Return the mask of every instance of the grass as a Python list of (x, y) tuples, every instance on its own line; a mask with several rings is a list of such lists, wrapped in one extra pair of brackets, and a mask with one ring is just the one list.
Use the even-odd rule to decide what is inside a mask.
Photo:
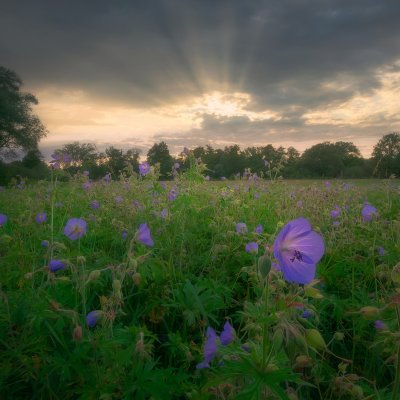
[[(319, 181), (264, 181), (256, 179), (236, 181), (206, 182), (195, 167), (163, 187), (153, 172), (143, 178), (132, 177), (110, 183), (96, 182), (87, 191), (82, 188), (85, 178), (80, 174), (67, 183), (41, 182), (21, 189), (9, 188), (0, 192), (0, 213), (8, 215), (8, 221), (0, 229), (1, 300), (0, 305), (0, 397), (6, 399), (379, 399), (398, 399), (399, 381), (398, 360), (400, 324), (399, 314), (400, 268), (400, 202), (399, 181), (332, 181), (330, 187)], [(284, 224), (302, 216), (324, 237), (325, 253), (317, 268), (316, 280), (305, 286), (286, 282), (275, 268), (268, 271), (274, 239)], [(228, 320), (235, 330), (235, 340), (226, 347), (218, 343), (218, 354), (207, 369), (197, 369), (196, 365), (202, 361), (207, 328), (211, 327), (219, 334)], [(87, 233), (79, 240), (71, 241), (62, 233), (66, 222), (72, 217), (87, 220)], [(142, 244), (134, 237), (141, 223), (148, 223), (155, 244), (152, 248)], [(377, 208), (378, 216), (368, 223), (361, 219), (361, 210), (366, 200)], [(97, 309), (102, 315), (94, 329), (86, 325), (86, 313)], [(63, 260), (68, 266), (52, 274), (47, 267), (52, 258)], [(246, 253), (245, 246), (248, 242), (258, 242), (258, 254)], [(330, 214), (337, 204), (342, 210), (336, 227)], [(38, 225), (33, 219), (38, 212), (47, 212), (47, 222)], [(234, 228), (239, 221), (247, 224), (248, 233), (238, 234)], [(167, 200), (173, 185), (179, 194), (174, 201)], [(258, 223), (264, 227), (261, 235), (253, 232)], [(94, 211), (89, 205), (95, 199), (101, 207)], [(384, 329), (375, 329), (375, 320), (383, 321)], [(169, 211), (166, 219), (160, 215), (165, 208)], [(43, 240), (49, 240), (48, 248), (41, 245)], [(302, 318), (305, 309), (311, 316)], [(264, 255), (265, 265), (258, 268)]]

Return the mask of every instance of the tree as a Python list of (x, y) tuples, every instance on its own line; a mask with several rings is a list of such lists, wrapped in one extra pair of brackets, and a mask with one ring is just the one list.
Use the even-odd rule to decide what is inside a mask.
[(22, 85), (22, 81), (16, 73), (4, 67), (0, 66), (0, 150), (7, 155), (15, 155), (15, 151), (19, 149), (28, 150), (37, 148), (39, 140), (46, 135), (47, 131), (37, 116), (32, 113), (32, 105), (38, 104), (36, 97), (29, 93), (22, 93), (20, 89)]
[(400, 177), (400, 134), (395, 132), (388, 134), (383, 136), (379, 141), (374, 147), (373, 151), (372, 156), (375, 166), (374, 174), (384, 177), (388, 177), (394, 174), (398, 177)]
[(36, 149), (29, 150), (22, 160), (22, 165), (27, 168), (33, 168), (39, 165), (43, 162), (43, 156), (40, 151), (36, 148)]
[(160, 168), (160, 173), (162, 178), (165, 179), (171, 174), (173, 163), (174, 162), (172, 157), (170, 154), (168, 147), (166, 143), (162, 141), (162, 142), (154, 144), (149, 150), (147, 154), (147, 160), (152, 166), (159, 162)]
[(80, 142), (76, 141), (75, 142), (66, 144), (62, 146), (62, 148), (55, 150), (54, 154), (68, 154), (71, 159), (71, 165), (75, 167), (88, 167), (96, 164), (98, 156), (96, 146), (90, 143), (85, 143), (81, 144)]

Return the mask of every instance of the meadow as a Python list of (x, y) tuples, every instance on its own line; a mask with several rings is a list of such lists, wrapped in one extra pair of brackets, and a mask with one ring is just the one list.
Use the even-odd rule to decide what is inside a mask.
[(400, 184), (398, 180), (328, 181), (262, 179), (249, 173), (234, 181), (207, 181), (202, 163), (193, 162), (185, 173), (176, 172), (174, 181), (160, 182), (154, 168), (115, 181), (109, 175), (95, 183), (82, 171), (66, 182), (57, 181), (58, 171), (53, 171), (52, 180), (2, 189), (0, 195), (0, 397), (4, 399), (298, 399), (400, 399)]

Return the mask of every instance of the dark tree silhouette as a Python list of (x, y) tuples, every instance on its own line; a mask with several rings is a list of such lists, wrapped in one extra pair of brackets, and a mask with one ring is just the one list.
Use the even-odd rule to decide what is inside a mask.
[(168, 147), (166, 143), (162, 141), (162, 142), (154, 144), (150, 149), (147, 154), (147, 161), (152, 165), (159, 163), (160, 167), (160, 173), (162, 178), (165, 179), (169, 177), (171, 173), (173, 164), (173, 159), (169, 151)]
[(398, 177), (400, 177), (400, 134), (395, 132), (388, 134), (383, 136), (375, 146), (373, 152), (372, 156), (375, 167), (374, 174), (383, 177), (388, 177), (394, 174)]
[(21, 149), (26, 151), (37, 148), (39, 140), (46, 135), (47, 131), (37, 116), (32, 113), (32, 105), (38, 104), (36, 97), (29, 93), (24, 93), (20, 91), (22, 85), (22, 81), (15, 72), (4, 67), (0, 66), (0, 151), (6, 155), (15, 155), (16, 150)]

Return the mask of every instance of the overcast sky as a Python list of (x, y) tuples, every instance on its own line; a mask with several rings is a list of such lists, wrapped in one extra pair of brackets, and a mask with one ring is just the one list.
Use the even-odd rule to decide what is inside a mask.
[(40, 100), (35, 109), (50, 133), (39, 146), (47, 154), (56, 147), (75, 140), (94, 143), (101, 149), (110, 144), (126, 149), (134, 147), (146, 150), (156, 141), (165, 140), (173, 153), (185, 147), (210, 144), (219, 147), (236, 143), (243, 147), (267, 144), (293, 146), (302, 151), (316, 142), (341, 140), (354, 142), (365, 156), (369, 156), (373, 146), (383, 135), (400, 129), (400, 1), (394, 0), (117, 0), (0, 0), (0, 64), (17, 72), (24, 82), (24, 90), (32, 92)]

